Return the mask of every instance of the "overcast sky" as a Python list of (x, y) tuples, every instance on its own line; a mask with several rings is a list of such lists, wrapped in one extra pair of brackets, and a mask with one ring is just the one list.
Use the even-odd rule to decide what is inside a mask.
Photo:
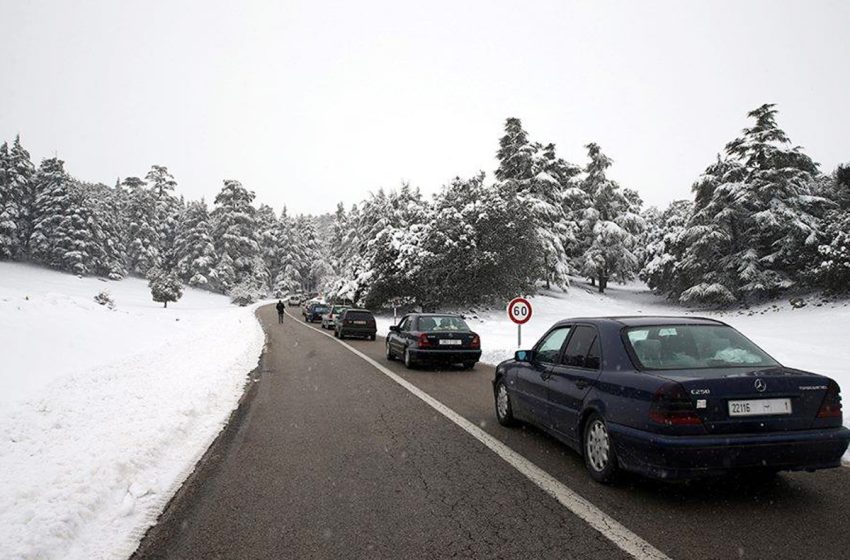
[(778, 103), (781, 127), (827, 171), (850, 159), (850, 1), (683, 2), (451, 1), (230, 2), (0, 1), (0, 139), (11, 139), (18, 133), (36, 161), (57, 154), (71, 173), (82, 179), (113, 184), (117, 176), (144, 175), (152, 163), (167, 165), (187, 198), (213, 198), (225, 178), (237, 178), (278, 210), (285, 204), (294, 212), (330, 212), (340, 199), (348, 205), (380, 187), (394, 187), (405, 179), (430, 194), (456, 175), (469, 176), (483, 168), (491, 177), (505, 117), (518, 116), (534, 141), (554, 142), (568, 161), (585, 164), (584, 144), (595, 140), (615, 162), (611, 175), (625, 186), (636, 188), (648, 203), (659, 205), (690, 195), (689, 186), (722, 147), (747, 124), (746, 112), (766, 102)]

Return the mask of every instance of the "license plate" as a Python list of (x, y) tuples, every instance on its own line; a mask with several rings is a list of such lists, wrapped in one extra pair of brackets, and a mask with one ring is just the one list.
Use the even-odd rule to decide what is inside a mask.
[(736, 416), (734, 417), (747, 416), (778, 415), (790, 415), (792, 412), (790, 398), (783, 398), (780, 399), (733, 400), (728, 402), (729, 410), (729, 416)]
[(460, 345), (462, 344), (462, 340), (456, 339), (443, 339), (439, 340), (439, 345)]
[(366, 321), (353, 321), (353, 324), (358, 325), (365, 325), (366, 323)]

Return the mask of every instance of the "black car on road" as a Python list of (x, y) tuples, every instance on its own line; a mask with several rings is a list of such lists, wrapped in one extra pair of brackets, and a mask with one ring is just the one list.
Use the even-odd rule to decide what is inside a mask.
[(531, 350), (517, 352), (514, 359), (499, 363), (493, 383), (497, 421), (506, 426), (520, 420), (540, 427), (582, 454), (591, 477), (600, 482), (609, 482), (620, 469), (660, 479), (693, 478), (732, 472), (746, 472), (766, 477), (784, 470), (814, 470), (838, 467), (850, 441), (850, 431), (843, 426), (840, 390), (836, 382), (828, 377), (783, 366), (731, 326), (715, 320), (690, 317), (639, 317), (574, 318), (556, 323)]
[(427, 363), (438, 364), (459, 364), (466, 369), (472, 369), (481, 357), (481, 343), (479, 335), (473, 332), (461, 316), (452, 314), (410, 314), (403, 317), (399, 324), (391, 327), (386, 340), (386, 356), (388, 360), (402, 359), (407, 368), (412, 368), (419, 364)]
[(334, 327), (334, 334), (336, 338), (357, 337), (367, 338), (374, 341), (376, 338), (376, 322), (373, 315), (370, 311), (363, 309), (354, 309), (350, 308), (344, 310), (336, 319)]

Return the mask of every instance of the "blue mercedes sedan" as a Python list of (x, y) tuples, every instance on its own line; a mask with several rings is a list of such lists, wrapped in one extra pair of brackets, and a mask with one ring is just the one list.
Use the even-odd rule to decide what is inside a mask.
[(536, 425), (581, 453), (592, 479), (608, 483), (621, 469), (660, 479), (692, 478), (741, 471), (768, 475), (785, 470), (814, 470), (838, 467), (850, 441), (850, 430), (843, 427), (840, 388), (834, 380), (820, 375), (783, 366), (735, 329), (710, 318), (638, 317), (578, 318), (558, 322), (531, 348), (498, 365), (493, 383), (497, 420), (506, 427), (521, 421)]

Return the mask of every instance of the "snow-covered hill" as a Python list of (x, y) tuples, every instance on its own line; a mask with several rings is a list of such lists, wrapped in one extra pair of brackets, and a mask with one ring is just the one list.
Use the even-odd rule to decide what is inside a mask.
[[(191, 289), (167, 309), (152, 301), (145, 281), (129, 278), (116, 283), (84, 278), (20, 264), (0, 263), (0, 504), (0, 558), (125, 558), (135, 547), (138, 540), (220, 430), (243, 391), (247, 373), (256, 366), (265, 339), (251, 309), (233, 307), (225, 297)], [(95, 302), (94, 296), (106, 288), (116, 303), (114, 311)]]
[[(556, 320), (574, 317), (640, 315), (693, 315), (717, 318), (735, 327), (785, 365), (824, 374), (836, 379), (842, 388), (846, 401), (850, 402), (850, 364), (850, 300), (829, 301), (813, 296), (806, 301), (806, 306), (795, 310), (788, 301), (779, 301), (750, 309), (721, 312), (691, 311), (650, 293), (643, 284), (609, 285), (604, 296), (582, 281), (573, 279), (573, 286), (565, 293), (555, 289), (532, 298), (533, 317), (522, 329), (522, 346), (529, 349)], [(472, 329), (481, 334), (484, 363), (495, 364), (511, 356), (517, 348), (517, 328), (509, 320), (504, 309), (475, 313), (468, 321)], [(381, 316), (378, 321), (379, 334), (385, 335), (393, 319)], [(850, 427), (850, 410), (845, 406), (845, 423)], [(850, 461), (850, 453), (844, 457)]]

